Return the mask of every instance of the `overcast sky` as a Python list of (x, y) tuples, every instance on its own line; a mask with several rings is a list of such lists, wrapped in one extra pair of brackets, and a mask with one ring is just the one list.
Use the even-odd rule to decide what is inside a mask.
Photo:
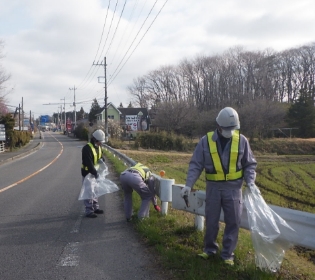
[(104, 81), (97, 77), (104, 77), (104, 67), (92, 64), (103, 64), (105, 55), (107, 60), (107, 91), (108, 101), (118, 107), (121, 102), (126, 107), (132, 99), (126, 88), (133, 84), (132, 80), (164, 65), (176, 65), (184, 58), (192, 59), (198, 55), (213, 55), (222, 53), (235, 46), (242, 46), (247, 50), (257, 51), (269, 48), (279, 51), (315, 42), (315, 0), (309, 0), (177, 0), (12, 0), (0, 0), (0, 40), (4, 41), (3, 58), (0, 64), (11, 77), (5, 85), (8, 91), (7, 102), (11, 109), (23, 103), (25, 113), (31, 111), (35, 118), (41, 115), (51, 115), (59, 110), (62, 102), (66, 102), (66, 111), (72, 111), (75, 94), (77, 112), (82, 107), (88, 113), (93, 99), (97, 98), (100, 105), (104, 106)]

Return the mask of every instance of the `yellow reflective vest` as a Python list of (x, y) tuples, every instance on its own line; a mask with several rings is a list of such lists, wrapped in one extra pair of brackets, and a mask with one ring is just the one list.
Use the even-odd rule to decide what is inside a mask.
[(243, 177), (243, 170), (237, 171), (237, 163), (239, 151), (239, 147), (240, 137), (239, 130), (235, 130), (232, 137), (232, 141), (230, 153), (230, 159), (228, 169), (228, 173), (225, 173), (222, 164), (222, 162), (217, 150), (217, 143), (212, 140), (213, 132), (206, 133), (207, 135), (209, 146), (210, 154), (212, 158), (214, 166), (216, 173), (214, 174), (206, 173), (206, 180), (213, 181), (228, 181), (235, 180), (239, 179)]
[(138, 171), (144, 181), (148, 180), (151, 175), (150, 169), (146, 166), (140, 163), (138, 163), (132, 167), (128, 168), (131, 170), (135, 170)]
[[(93, 156), (93, 160), (94, 158), (93, 164), (96, 170), (98, 170), (99, 164), (98, 166), (98, 161), (101, 157), (102, 155), (102, 151), (100, 145), (98, 148), (98, 153), (92, 143), (88, 143), (89, 147), (90, 146)], [(83, 165), (82, 163), (82, 168), (86, 170), (87, 171), (88, 171), (88, 167)]]

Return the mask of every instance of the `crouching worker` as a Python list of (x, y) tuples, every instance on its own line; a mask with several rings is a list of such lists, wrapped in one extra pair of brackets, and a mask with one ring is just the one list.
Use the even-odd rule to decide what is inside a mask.
[[(105, 141), (105, 134), (102, 130), (98, 129), (92, 133), (91, 141), (85, 145), (82, 149), (82, 159), (81, 174), (84, 180), (85, 176), (91, 173), (96, 179), (99, 177), (98, 168), (98, 162), (102, 157), (102, 151), (101, 146)], [(98, 200), (96, 196), (96, 198), (84, 200), (85, 209), (85, 213), (86, 217), (92, 218), (96, 218), (98, 216), (95, 214), (102, 214), (105, 212), (99, 208)]]
[(138, 162), (137, 164), (127, 169), (121, 173), (120, 178), (121, 186), (124, 193), (124, 208), (125, 214), (127, 221), (131, 221), (132, 214), (133, 210), (132, 195), (133, 191), (136, 191), (139, 195), (141, 199), (141, 204), (140, 208), (138, 212), (138, 218), (141, 219), (149, 217), (150, 202), (153, 202), (155, 210), (159, 212), (160, 208), (157, 204), (155, 193), (154, 182), (155, 178), (153, 177), (151, 172), (149, 168), (145, 166)]

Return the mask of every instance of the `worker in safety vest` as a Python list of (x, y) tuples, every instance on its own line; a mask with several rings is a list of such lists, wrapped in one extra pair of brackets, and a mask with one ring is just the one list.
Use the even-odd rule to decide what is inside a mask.
[(248, 141), (246, 137), (239, 133), (240, 125), (238, 113), (232, 107), (226, 107), (220, 111), (216, 119), (217, 127), (214, 132), (210, 132), (201, 138), (195, 149), (190, 162), (185, 186), (181, 191), (181, 196), (189, 195), (192, 188), (199, 177), (203, 170), (205, 170), (206, 182), (206, 201), (205, 210), (206, 230), (204, 238), (204, 249), (203, 253), (197, 255), (205, 260), (218, 253), (219, 247), (216, 241), (219, 229), (219, 222), (221, 210), (223, 210), (225, 226), (222, 244), (222, 249), (220, 254), (225, 264), (234, 265), (234, 251), (237, 244), (243, 206), (242, 193), (243, 180), (249, 186), (255, 182), (256, 176), (256, 169), (257, 163), (252, 152)]
[[(98, 129), (93, 132), (90, 142), (85, 145), (82, 149), (82, 161), (81, 172), (83, 179), (86, 175), (90, 173), (95, 176), (96, 180), (99, 176), (98, 171), (98, 162), (102, 157), (102, 151), (101, 146), (105, 141), (105, 135), (102, 130)], [(96, 218), (98, 216), (95, 214), (102, 214), (105, 212), (99, 208), (98, 199), (94, 198), (95, 199), (90, 199), (84, 200), (85, 209), (85, 213), (86, 217), (92, 218)]]
[(160, 212), (160, 208), (157, 204), (156, 199), (155, 188), (154, 184), (155, 179), (152, 175), (150, 169), (141, 163), (137, 163), (137, 164), (127, 169), (121, 173), (120, 178), (121, 185), (124, 192), (124, 209), (126, 218), (128, 222), (131, 221), (133, 209), (132, 200), (132, 194), (135, 190), (140, 196), (141, 200), (141, 204), (140, 208), (138, 212), (138, 218), (141, 219), (149, 217), (150, 202), (153, 202), (156, 211)]

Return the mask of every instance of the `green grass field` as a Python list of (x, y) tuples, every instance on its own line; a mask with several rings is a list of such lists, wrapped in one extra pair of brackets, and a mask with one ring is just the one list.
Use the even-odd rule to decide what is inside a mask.
[[(159, 261), (174, 279), (190, 280), (209, 279), (224, 280), (235, 279), (315, 279), (314, 251), (303, 248), (293, 248), (287, 251), (280, 270), (276, 273), (263, 272), (255, 267), (255, 256), (249, 231), (241, 229), (237, 248), (235, 252), (236, 258), (234, 267), (225, 267), (218, 256), (211, 260), (205, 261), (196, 257), (197, 253), (203, 252), (203, 232), (196, 231), (194, 227), (194, 215), (186, 212), (173, 209), (170, 204), (167, 216), (162, 216), (154, 211), (153, 206), (150, 212), (150, 219), (140, 223), (135, 221), (134, 225), (145, 241), (157, 255)], [(267, 203), (293, 209), (314, 213), (315, 194), (314, 189), (315, 165), (314, 156), (292, 156), (262, 155), (257, 157), (258, 165), (256, 183)], [(158, 175), (160, 170), (165, 170), (167, 178), (175, 179), (176, 184), (185, 184), (186, 174), (191, 153), (183, 153), (155, 151), (118, 150), (123, 154), (150, 167)], [(106, 151), (106, 155), (114, 164), (115, 168), (118, 173), (127, 168), (116, 158)], [(193, 188), (205, 190), (205, 180), (202, 174)], [(135, 207), (134, 212), (138, 210), (140, 202), (138, 195), (134, 193)], [(220, 226), (218, 241), (220, 245), (224, 226), (223, 222)]]

